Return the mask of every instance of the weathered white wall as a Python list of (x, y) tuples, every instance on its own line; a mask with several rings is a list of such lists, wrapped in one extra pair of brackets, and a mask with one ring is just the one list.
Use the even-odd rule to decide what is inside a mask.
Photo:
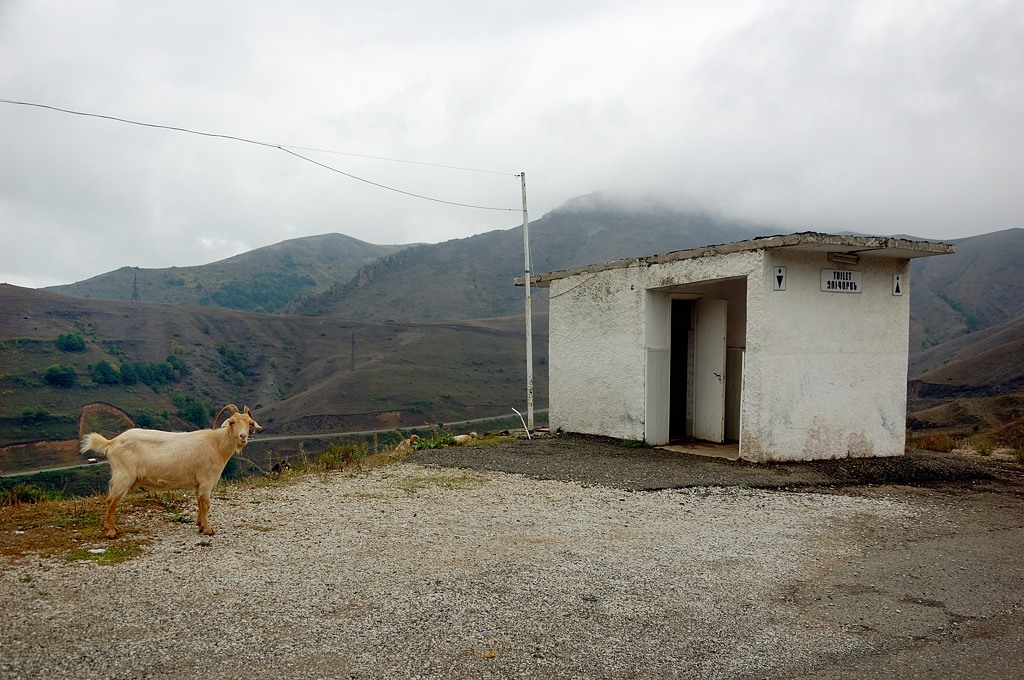
[[(667, 396), (662, 400), (664, 362), (669, 346), (669, 295), (702, 282), (701, 292), (713, 297), (717, 284), (734, 291), (736, 282), (715, 283), (745, 276), (746, 296), (742, 313), (730, 307), (729, 346), (745, 346), (741, 420), (740, 456), (755, 461), (900, 455), (904, 449), (909, 315), (909, 289), (900, 297), (892, 295), (892, 274), (903, 273), (905, 286), (909, 284), (907, 260), (863, 257), (858, 265), (846, 266), (828, 262), (825, 254), (790, 250), (740, 252), (655, 265), (627, 267), (552, 280), (550, 291), (550, 423), (553, 428), (630, 439), (649, 438), (650, 427), (667, 427)], [(858, 295), (820, 292), (820, 269), (846, 269), (862, 271), (864, 291)], [(773, 292), (771, 278), (775, 266), (787, 266), (787, 290)]]
[(640, 268), (628, 268), (554, 280), (550, 288), (549, 346), (549, 423), (552, 428), (629, 439), (643, 439), (645, 394), (644, 303), (645, 290)]
[[(905, 284), (909, 283), (907, 261), (864, 257), (854, 266), (828, 262), (826, 254), (781, 250), (769, 252), (760, 286), (748, 286), (748, 318), (740, 456), (748, 460), (803, 460), (827, 458), (901, 455), (904, 451), (909, 320), (909, 289), (901, 296), (892, 296), (892, 274), (903, 273)], [(827, 293), (820, 290), (820, 269), (848, 269), (863, 272), (863, 292), (858, 294)], [(771, 278), (775, 265), (787, 267), (787, 290), (772, 291)]]
[[(667, 409), (667, 392), (662, 404), (649, 404), (647, 360), (661, 363), (670, 346), (670, 293), (682, 285), (760, 274), (763, 270), (763, 254), (755, 250), (724, 256), (705, 257), (679, 262), (587, 273), (552, 281), (550, 289), (549, 365), (550, 424), (552, 428), (630, 439), (647, 439), (648, 408)], [(715, 290), (715, 283), (706, 283), (704, 292)]]

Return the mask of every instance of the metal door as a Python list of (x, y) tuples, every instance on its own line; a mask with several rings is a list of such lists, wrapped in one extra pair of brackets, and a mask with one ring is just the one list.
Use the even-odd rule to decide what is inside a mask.
[(694, 356), (694, 406), (693, 437), (718, 443), (725, 441), (725, 387), (727, 304), (725, 299), (702, 299), (697, 301)]

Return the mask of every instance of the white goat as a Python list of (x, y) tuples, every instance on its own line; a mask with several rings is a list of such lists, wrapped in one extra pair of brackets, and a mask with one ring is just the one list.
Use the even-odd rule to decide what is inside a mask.
[[(80, 452), (95, 451), (107, 455), (111, 470), (104, 525), (107, 538), (115, 538), (117, 534), (114, 522), (115, 509), (131, 489), (141, 486), (151, 489), (192, 488), (196, 490), (198, 509), (198, 524), (204, 534), (213, 535), (214, 531), (208, 520), (211, 492), (219, 480), (228, 460), (245, 446), (251, 429), (263, 429), (252, 417), (247, 406), (241, 412), (232, 404), (227, 404), (214, 418), (214, 428), (188, 432), (168, 432), (136, 428), (128, 430), (109, 440), (96, 433), (89, 433), (82, 438)], [(216, 424), (225, 410), (232, 410), (232, 415), (217, 429)]]
[(408, 438), (403, 440), (395, 447), (395, 452), (403, 452), (411, 450), (412, 444), (420, 439), (418, 435), (413, 434)]
[(454, 440), (457, 445), (464, 445), (478, 438), (479, 435), (475, 431), (468, 434), (458, 435), (454, 436)]

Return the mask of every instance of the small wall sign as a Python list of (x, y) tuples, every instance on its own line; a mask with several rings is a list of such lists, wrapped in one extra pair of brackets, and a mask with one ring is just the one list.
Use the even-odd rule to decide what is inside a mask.
[(826, 269), (821, 269), (820, 291), (834, 293), (861, 293), (863, 288), (862, 272), (858, 271)]
[(903, 274), (893, 274), (893, 283), (892, 296), (902, 296), (904, 288), (903, 279)]
[(773, 291), (786, 291), (786, 267), (782, 266), (778, 266), (774, 267), (773, 278)]

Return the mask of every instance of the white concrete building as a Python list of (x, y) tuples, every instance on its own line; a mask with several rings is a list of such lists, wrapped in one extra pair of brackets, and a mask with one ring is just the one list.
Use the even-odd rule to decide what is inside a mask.
[(549, 415), (551, 429), (643, 440), (656, 446), (682, 440), (737, 443), (739, 458), (752, 462), (900, 455), (904, 452), (909, 321), (909, 259), (955, 252), (952, 245), (891, 238), (799, 233), (706, 247), (531, 276), (534, 286), (550, 288)]

